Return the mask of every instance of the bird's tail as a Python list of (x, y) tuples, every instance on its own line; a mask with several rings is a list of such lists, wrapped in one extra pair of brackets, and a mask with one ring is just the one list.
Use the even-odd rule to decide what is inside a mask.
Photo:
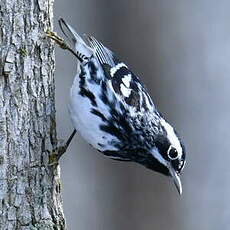
[(60, 18), (59, 21), (59, 25), (64, 35), (70, 40), (72, 44), (75, 48), (76, 53), (78, 54), (80, 58), (84, 59), (88, 59), (92, 56), (93, 52), (92, 48), (89, 47), (84, 41), (71, 26), (67, 24), (64, 20), (65, 19)]

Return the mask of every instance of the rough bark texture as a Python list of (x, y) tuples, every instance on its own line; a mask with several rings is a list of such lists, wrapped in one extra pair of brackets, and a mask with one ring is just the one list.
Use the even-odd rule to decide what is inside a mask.
[(45, 31), (52, 28), (53, 6), (53, 0), (1, 0), (0, 3), (0, 230), (31, 229), (65, 229), (65, 224), (62, 207), (60, 193), (60, 179), (58, 166), (49, 166), (49, 151), (55, 148), (57, 144), (55, 118), (54, 95), (54, 47), (45, 36)]

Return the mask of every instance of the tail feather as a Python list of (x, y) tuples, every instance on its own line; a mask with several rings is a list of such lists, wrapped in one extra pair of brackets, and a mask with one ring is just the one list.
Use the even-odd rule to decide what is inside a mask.
[(92, 48), (91, 48), (87, 45), (86, 44), (82, 38), (78, 35), (76, 31), (61, 18), (60, 20), (59, 18), (59, 25), (63, 33), (72, 43), (75, 48), (76, 52), (78, 53), (81, 58), (85, 59), (89, 59), (93, 54), (94, 53)]

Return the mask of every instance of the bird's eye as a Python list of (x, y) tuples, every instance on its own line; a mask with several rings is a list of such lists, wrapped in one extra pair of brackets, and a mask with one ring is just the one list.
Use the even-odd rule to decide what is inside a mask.
[(173, 146), (170, 146), (167, 153), (170, 160), (176, 160), (179, 156), (178, 152), (177, 151)]

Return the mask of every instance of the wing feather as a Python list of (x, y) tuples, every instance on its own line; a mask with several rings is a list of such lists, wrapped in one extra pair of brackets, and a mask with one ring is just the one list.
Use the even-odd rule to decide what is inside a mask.
[(155, 109), (154, 105), (144, 85), (135, 74), (131, 72), (127, 65), (120, 61), (115, 56), (112, 51), (111, 51), (93, 37), (88, 35), (87, 38), (89, 45), (94, 51), (95, 55), (102, 67), (105, 73), (105, 75), (108, 79), (108, 81), (111, 81), (111, 85), (114, 91), (122, 100), (126, 104), (136, 109), (136, 111), (142, 111), (142, 110), (146, 111)]

